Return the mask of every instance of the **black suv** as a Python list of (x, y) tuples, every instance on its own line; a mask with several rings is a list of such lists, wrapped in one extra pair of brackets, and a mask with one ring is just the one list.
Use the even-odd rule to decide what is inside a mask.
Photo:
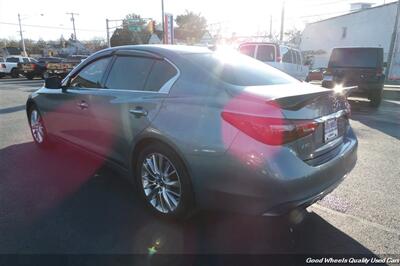
[(334, 48), (332, 51), (327, 69), (322, 82), (322, 86), (328, 88), (332, 88), (336, 85), (349, 86), (357, 86), (358, 88), (351, 91), (351, 94), (360, 94), (370, 99), (370, 104), (375, 107), (379, 106), (381, 102), (385, 77), (383, 73), (384, 64), (383, 61), (383, 48), (363, 47), (353, 47), (351, 48)]

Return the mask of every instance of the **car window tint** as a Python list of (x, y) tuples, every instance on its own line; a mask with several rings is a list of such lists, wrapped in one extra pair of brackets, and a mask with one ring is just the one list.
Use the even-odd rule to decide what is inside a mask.
[(245, 45), (241, 46), (239, 50), (240, 50), (241, 53), (246, 55), (249, 56), (254, 57), (255, 49), (255, 45)]
[(100, 59), (84, 67), (71, 81), (71, 87), (94, 88), (100, 88), (101, 86), (101, 80), (103, 76), (108, 64), (110, 60), (109, 56), (108, 58), (106, 58)]
[(124, 57), (120, 56), (122, 57), (117, 57), (113, 65), (106, 83), (106, 87), (111, 89), (132, 90), (144, 90), (145, 82), (149, 74), (154, 61), (155, 60), (147, 58), (141, 57)]
[(169, 80), (174, 77), (177, 73), (176, 69), (169, 63), (165, 61), (160, 60), (156, 60), (154, 64), (145, 86), (145, 90), (148, 91), (159, 91), (164, 84)]
[(275, 61), (275, 47), (271, 45), (259, 45), (257, 51), (257, 59), (264, 62), (271, 62)]
[(282, 61), (286, 63), (292, 63), (292, 60), (290, 50), (286, 47), (281, 47), (281, 49)]

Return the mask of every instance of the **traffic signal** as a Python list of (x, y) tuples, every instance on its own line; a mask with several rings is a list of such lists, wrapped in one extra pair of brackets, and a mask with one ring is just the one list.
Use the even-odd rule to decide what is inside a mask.
[(147, 26), (147, 28), (150, 33), (154, 33), (154, 32), (156, 29), (156, 25), (154, 20), (150, 20)]

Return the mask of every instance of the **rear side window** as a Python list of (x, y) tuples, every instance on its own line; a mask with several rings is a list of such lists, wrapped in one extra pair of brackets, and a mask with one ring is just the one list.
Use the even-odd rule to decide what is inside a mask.
[(6, 61), (6, 62), (17, 63), (19, 62), (19, 58), (13, 57), (9, 57), (11, 58), (7, 58)]
[(290, 50), (286, 47), (281, 47), (281, 50), (282, 62), (288, 63), (292, 63), (292, 59)]
[(257, 51), (257, 59), (263, 62), (271, 62), (275, 61), (275, 47), (271, 45), (259, 45)]
[(151, 59), (142, 57), (134, 57), (120, 56), (116, 58), (109, 75), (106, 83), (106, 87), (111, 89), (130, 90), (144, 90), (146, 80), (149, 74), (153, 64), (155, 60)]
[(91, 63), (83, 68), (71, 81), (70, 85), (71, 87), (92, 88), (101, 88), (101, 81), (108, 64), (110, 60), (109, 56), (108, 58), (103, 58)]
[(254, 45), (245, 45), (241, 46), (239, 50), (240, 50), (241, 53), (251, 57), (254, 57), (255, 49), (256, 46)]
[(358, 67), (375, 68), (380, 66), (379, 57), (379, 50), (374, 48), (340, 48), (338, 49), (333, 49), (330, 59), (329, 63), (329, 67)]
[(166, 61), (160, 60), (156, 60), (152, 68), (150, 75), (149, 75), (144, 89), (147, 91), (159, 91), (164, 84), (169, 80), (174, 77), (177, 73), (176, 69), (170, 64)]

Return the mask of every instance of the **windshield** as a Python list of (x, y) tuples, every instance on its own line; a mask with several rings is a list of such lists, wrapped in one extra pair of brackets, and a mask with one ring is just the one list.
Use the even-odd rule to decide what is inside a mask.
[(243, 86), (252, 86), (273, 85), (293, 83), (298, 81), (286, 74), (266, 64), (247, 56), (241, 54), (237, 52), (232, 52), (203, 53), (188, 55), (188, 60), (216, 76), (223, 81), (234, 85)]
[(372, 68), (377, 67), (378, 61), (378, 50), (373, 48), (346, 48), (342, 49), (334, 49), (330, 58), (329, 67), (359, 67)]

